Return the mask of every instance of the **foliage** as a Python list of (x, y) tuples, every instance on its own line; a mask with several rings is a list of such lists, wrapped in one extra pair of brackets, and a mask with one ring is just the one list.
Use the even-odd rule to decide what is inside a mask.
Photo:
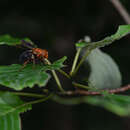
[[(11, 36), (7, 34), (8, 35), (1, 35), (0, 38), (0, 45), (6, 45), (13, 46), (21, 44), (21, 39), (12, 37)], [(32, 43), (33, 44), (30, 39), (26, 38), (22, 39)]]
[(37, 65), (33, 66), (32, 64), (27, 65), (25, 68), (22, 68), (22, 65), (16, 64), (11, 65), (7, 66), (0, 66), (0, 84), (10, 88), (12, 88), (16, 90), (21, 90), (27, 87), (33, 88), (32, 87), (37, 84), (40, 88), (41, 85), (41, 87), (45, 86), (50, 78), (51, 77), (49, 73), (45, 72), (48, 70), (56, 70), (64, 66), (62, 63), (63, 63), (66, 58), (67, 57), (63, 57), (63, 58), (59, 60), (54, 62), (53, 64), (49, 65)]
[[(118, 40), (123, 37), (130, 33), (130, 25), (121, 25), (115, 34), (105, 38), (103, 40), (96, 42), (88, 42), (81, 40), (75, 44), (77, 51), (72, 67), (72, 69), (69, 74), (64, 71), (60, 68), (65, 67), (64, 62), (67, 58), (66, 56), (52, 63), (48, 59), (44, 59), (44, 63), (32, 65), (33, 64), (27, 64), (23, 69), (23, 66), (18, 64), (14, 64), (7, 66), (0, 66), (0, 84), (4, 86), (9, 87), (17, 92), (5, 92), (0, 92), (0, 129), (11, 130), (21, 130), (20, 123), (20, 119), (19, 114), (31, 109), (31, 104), (39, 103), (50, 99), (54, 101), (62, 104), (71, 105), (83, 103), (87, 103), (103, 107), (108, 110), (116, 114), (121, 116), (125, 116), (130, 115), (130, 96), (110, 94), (108, 89), (116, 89), (120, 90), (121, 82), (121, 75), (117, 65), (111, 57), (97, 48), (103, 47), (112, 43), (116, 40)], [(54, 77), (58, 87), (59, 91), (51, 92), (47, 89), (43, 91), (43, 94), (32, 93), (18, 92), (18, 90), (22, 90), (27, 87), (32, 88), (37, 85), (37, 86), (45, 88), (51, 77), (50, 71)], [(85, 64), (86, 62), (89, 63), (91, 71), (89, 77), (87, 77), (88, 81), (88, 86), (82, 84), (76, 83), (75, 78), (73, 78), (83, 63)], [(80, 87), (80, 91), (65, 91), (62, 86), (58, 77), (55, 71), (59, 71), (62, 74), (68, 78), (68, 80), (72, 81), (72, 85), (76, 87)], [(20, 46), (23, 39), (14, 38), (8, 35), (0, 36), (0, 45), (16, 46), (16, 45)], [(40, 99), (25, 103), (17, 96), (26, 96), (35, 97)], [(25, 41), (29, 42), (35, 46), (33, 42), (27, 38), (24, 38)], [(78, 62), (79, 57), (82, 51), (83, 52), (80, 61)], [(99, 96), (94, 96), (92, 95), (98, 91)], [(82, 92), (87, 92), (87, 94), (80, 93)], [(107, 89), (105, 90), (102, 89)]]
[(59, 103), (66, 105), (74, 105), (82, 103), (88, 103), (92, 105), (103, 107), (112, 112), (120, 116), (126, 116), (130, 115), (130, 96), (121, 95), (111, 94), (105, 93), (104, 96), (89, 96), (85, 97), (87, 96), (72, 98), (73, 97), (69, 98), (66, 98), (60, 97), (56, 95), (53, 98), (53, 100)]
[(90, 43), (92, 42), (88, 43), (84, 42), (80, 42), (76, 43), (76, 47), (87, 47), (93, 49), (103, 47), (112, 43), (116, 40), (118, 40), (130, 33), (130, 26), (128, 25), (123, 25), (119, 26), (119, 27), (116, 33), (110, 36), (103, 39), (103, 40), (96, 42), (94, 42)]
[(8, 92), (0, 92), (0, 129), (5, 130), (19, 130), (21, 129), (21, 125), (20, 120), (19, 113), (24, 112), (31, 109), (31, 105), (27, 103), (24, 103), (21, 99), (20, 101), (19, 97)]

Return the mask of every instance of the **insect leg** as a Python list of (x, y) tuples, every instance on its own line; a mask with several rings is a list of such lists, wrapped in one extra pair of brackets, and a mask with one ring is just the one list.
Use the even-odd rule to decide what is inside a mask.
[(19, 70), (20, 72), (24, 67), (25, 69), (25, 67), (29, 62), (29, 60), (25, 61), (23, 65)]
[(45, 58), (42, 58), (41, 60), (43, 64), (47, 64), (47, 60), (46, 62)]
[(23, 67), (24, 68), (29, 62), (29, 60), (28, 60), (24, 62)]
[(33, 68), (35, 68), (35, 64), (36, 64), (35, 60), (35, 56), (33, 54), (31, 58), (32, 58), (33, 66)]

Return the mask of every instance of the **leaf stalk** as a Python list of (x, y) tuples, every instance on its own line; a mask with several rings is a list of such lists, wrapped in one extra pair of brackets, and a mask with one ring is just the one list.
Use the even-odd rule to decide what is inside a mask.
[(73, 62), (72, 68), (70, 74), (72, 77), (74, 70), (75, 72), (75, 68), (79, 57), (80, 51), (81, 53), (81, 48), (78, 48)]
[(86, 59), (89, 54), (90, 54), (91, 50), (90, 49), (86, 49), (85, 55), (81, 58), (81, 59), (74, 72), (73, 71), (73, 76), (77, 73), (80, 67)]
[(30, 97), (41, 98), (45, 97), (45, 95), (32, 93), (19, 92), (11, 92), (12, 94), (20, 96), (25, 96)]
[(91, 89), (90, 87), (85, 85), (74, 82), (71, 83), (76, 87), (83, 88), (84, 89), (88, 89), (86, 90)]
[[(56, 82), (58, 87), (61, 92), (65, 92), (65, 90), (63, 89), (59, 79), (55, 71), (56, 70), (51, 70), (51, 71)], [(51, 62), (47, 59), (45, 59), (45, 62), (49, 65), (51, 65)]]

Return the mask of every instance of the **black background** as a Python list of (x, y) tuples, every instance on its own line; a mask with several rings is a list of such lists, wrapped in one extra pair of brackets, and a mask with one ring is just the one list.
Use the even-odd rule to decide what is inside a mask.
[[(0, 35), (9, 34), (15, 37), (23, 38), (24, 37), (29, 37), (33, 41), (41, 48), (47, 49), (49, 53), (49, 59), (53, 61), (62, 57), (65, 55), (68, 57), (66, 64), (70, 65), (74, 56), (75, 52), (75, 48), (74, 43), (88, 34), (92, 39), (94, 41), (100, 40), (106, 36), (113, 34), (117, 30), (118, 26), (122, 24), (126, 24), (117, 11), (110, 2), (109, 0), (64, 0), (33, 1), (16, 1), (0, 0)], [(61, 130), (125, 130), (129, 130), (130, 128), (129, 122), (130, 120), (128, 117), (123, 118), (115, 115), (101, 108), (92, 106), (86, 104), (82, 104), (74, 106), (69, 106), (61, 105), (51, 101), (46, 101), (48, 102), (42, 104), (34, 105), (32, 111), (30, 111), (21, 115), (22, 119), (22, 126), (23, 130)], [(130, 52), (129, 46), (130, 42), (130, 36), (126, 36), (126, 37), (120, 40), (115, 42), (111, 45), (104, 48), (102, 50), (108, 53), (112, 56), (119, 66), (122, 74), (123, 80), (123, 85), (130, 83), (129, 75), (130, 67), (130, 58), (129, 60)], [(14, 63), (19, 63), (18, 59), (20, 54), (21, 54), (22, 50), (13, 47), (1, 46), (0, 49), (0, 65), (8, 65)], [(129, 0), (122, 0), (123, 5), (127, 8), (128, 12), (130, 12), (130, 4)], [(65, 81), (63, 81), (65, 89), (71, 87), (66, 80), (61, 77)], [(53, 89), (54, 86), (53, 83), (49, 83), (48, 87)], [(36, 89), (30, 91), (40, 91), (39, 88), (34, 88)], [(68, 70), (70, 69), (68, 66)]]

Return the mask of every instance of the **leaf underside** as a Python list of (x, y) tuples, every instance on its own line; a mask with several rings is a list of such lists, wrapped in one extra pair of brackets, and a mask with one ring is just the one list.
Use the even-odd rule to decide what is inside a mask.
[(87, 62), (89, 63), (91, 70), (90, 75), (88, 79), (88, 80), (92, 85), (93, 86), (98, 89), (102, 89), (106, 88), (108, 89), (117, 88), (121, 86), (121, 74), (118, 67), (113, 59), (107, 54), (103, 52), (99, 49), (98, 48), (93, 50), (92, 51), (87, 58), (86, 61)]

